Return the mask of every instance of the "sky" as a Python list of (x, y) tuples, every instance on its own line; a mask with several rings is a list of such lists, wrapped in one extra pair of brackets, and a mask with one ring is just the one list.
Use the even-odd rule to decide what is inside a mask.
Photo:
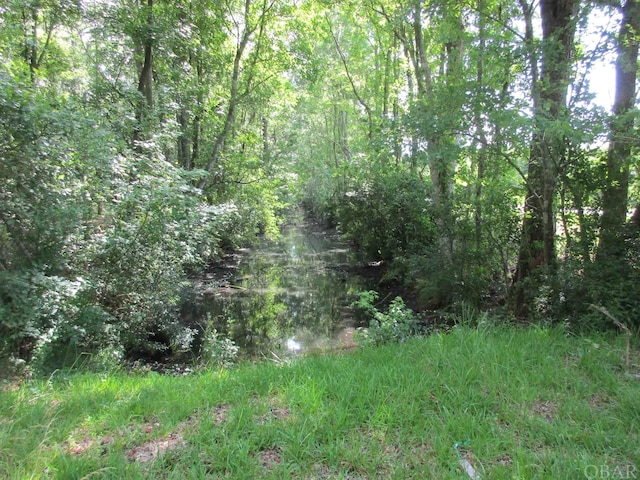
[[(597, 61), (592, 65), (588, 77), (591, 89), (596, 96), (594, 102), (603, 107), (608, 111), (611, 111), (615, 94), (615, 67), (614, 65), (616, 57), (613, 45), (611, 45), (601, 59)], [(590, 16), (588, 26), (584, 35), (581, 39), (587, 49), (590, 50), (594, 49), (599, 43), (603, 42), (602, 32), (617, 32), (621, 18), (620, 14), (608, 8), (608, 11), (595, 9)]]

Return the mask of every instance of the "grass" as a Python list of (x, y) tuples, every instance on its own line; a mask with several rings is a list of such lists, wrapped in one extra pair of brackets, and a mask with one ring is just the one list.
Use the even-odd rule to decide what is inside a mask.
[(640, 382), (624, 373), (624, 337), (575, 337), (558, 328), (455, 328), (449, 332), (386, 347), (364, 348), (348, 354), (300, 358), (284, 364), (246, 364), (227, 370), (203, 372), (185, 377), (116, 374), (57, 374), (45, 381), (31, 381), (17, 387), (6, 386), (0, 394), (0, 478), (15, 479), (53, 478), (60, 479), (216, 479), (355, 479), (412, 478), (469, 479), (460, 464), (464, 459), (485, 479), (640, 478)]

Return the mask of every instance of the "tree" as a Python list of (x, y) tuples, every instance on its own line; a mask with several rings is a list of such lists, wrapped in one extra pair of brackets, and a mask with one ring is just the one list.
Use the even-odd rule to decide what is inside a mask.
[(612, 119), (610, 123), (609, 147), (606, 156), (606, 182), (602, 197), (602, 209), (600, 241), (598, 248), (598, 262), (603, 265), (610, 263), (618, 264), (624, 259), (626, 250), (625, 241), (625, 227), (627, 223), (630, 171), (632, 156), (632, 150), (637, 144), (635, 128), (636, 113), (635, 108), (638, 65), (638, 53), (640, 38), (640, 2), (633, 0), (627, 0), (620, 7), (622, 19), (617, 39), (616, 85)]
[(60, 58), (53, 60), (47, 59), (52, 51), (58, 51), (56, 31), (62, 28), (69, 27), (79, 19), (81, 11), (81, 4), (78, 0), (68, 1), (61, 1), (41, 2), (25, 0), (9, 0), (3, 10), (7, 27), (20, 31), (19, 35), (11, 36), (8, 40), (9, 57), (20, 57), (28, 73), (29, 80), (33, 85), (38, 79), (40, 70), (45, 66), (52, 68), (50, 74), (57, 70), (56, 61), (60, 62)]
[[(241, 19), (234, 19), (235, 52), (233, 58), (233, 66), (230, 81), (230, 91), (222, 128), (217, 134), (212, 152), (206, 166), (206, 171), (211, 173), (218, 162), (235, 120), (238, 106), (241, 99), (249, 95), (255, 86), (253, 83), (256, 65), (261, 58), (261, 49), (265, 48), (267, 20), (275, 5), (275, 0), (263, 0), (259, 5), (256, 13), (253, 8), (251, 0), (245, 0), (243, 7)], [(253, 48), (247, 65), (244, 64), (247, 48), (251, 41)], [(200, 188), (205, 187), (210, 179), (204, 178), (199, 183)], [(240, 84), (241, 76), (244, 72), (245, 82), (243, 88)]]
[(143, 140), (142, 133), (143, 125), (154, 105), (153, 96), (153, 71), (154, 67), (153, 58), (154, 42), (155, 44), (154, 5), (153, 0), (141, 0), (140, 9), (144, 18), (144, 22), (134, 36), (136, 51), (139, 57), (138, 63), (139, 67), (138, 84), (137, 89), (143, 102), (139, 101), (136, 110), (136, 118), (137, 122), (134, 128), (133, 144), (134, 148), (138, 153), (143, 153), (142, 144)]
[(556, 266), (555, 225), (555, 212), (554, 207), (557, 178), (557, 166), (565, 153), (564, 131), (558, 124), (566, 121), (568, 114), (566, 107), (567, 92), (570, 78), (577, 9), (580, 3), (576, 0), (541, 0), (540, 5), (542, 28), (542, 48), (540, 59), (534, 44), (533, 5), (524, 0), (519, 0), (526, 24), (525, 41), (528, 49), (531, 80), (531, 90), (534, 118), (534, 131), (530, 146), (523, 221), (520, 247), (512, 292), (516, 316), (525, 316), (528, 312), (529, 304), (524, 283), (536, 267), (544, 264), (552, 274)]

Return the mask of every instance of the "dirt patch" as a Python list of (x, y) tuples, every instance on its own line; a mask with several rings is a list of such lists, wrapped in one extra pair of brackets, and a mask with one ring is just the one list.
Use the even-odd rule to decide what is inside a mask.
[(597, 411), (602, 411), (610, 405), (610, 399), (605, 395), (600, 394), (596, 394), (589, 398), (588, 401), (590, 407)]
[[(286, 405), (282, 405), (280, 401), (277, 398), (273, 397), (269, 399), (268, 413), (260, 415), (256, 418), (256, 424), (263, 425), (272, 421), (285, 421), (290, 419), (292, 414), (291, 410)], [(260, 407), (261, 399), (256, 398), (255, 401), (259, 409)]]
[(327, 465), (323, 464), (317, 464), (313, 466), (313, 473), (309, 476), (305, 477), (306, 480), (323, 480), (333, 478), (331, 470)]
[[(153, 421), (146, 423), (142, 425), (142, 431), (147, 434), (149, 434), (160, 427), (161, 426), (159, 422), (157, 420), (153, 420)], [(131, 427), (131, 431), (135, 429), (135, 427)]]
[(369, 480), (369, 477), (364, 474), (356, 472), (346, 472), (342, 471), (338, 473), (330, 469), (327, 465), (322, 464), (314, 465), (312, 473), (304, 477), (305, 480)]
[(275, 420), (285, 420), (289, 419), (291, 415), (291, 410), (287, 407), (273, 407), (270, 411), (271, 417)]
[(512, 465), (513, 465), (513, 460), (510, 454), (506, 453), (504, 453), (495, 459), (493, 463), (496, 465), (499, 465), (504, 467), (508, 467)]
[(546, 421), (551, 422), (555, 417), (558, 411), (558, 407), (555, 403), (550, 401), (536, 400), (532, 406), (529, 413), (530, 417), (535, 415), (543, 417)]
[(427, 443), (421, 444), (406, 445), (402, 444), (385, 445), (384, 449), (385, 465), (384, 470), (388, 471), (391, 476), (398, 466), (410, 471), (429, 472), (429, 477), (435, 476), (435, 472), (438, 470), (435, 453), (432, 444)]
[(147, 463), (155, 460), (166, 453), (182, 448), (186, 446), (186, 442), (183, 437), (181, 432), (175, 432), (167, 436), (159, 439), (152, 439), (139, 446), (133, 448), (128, 451), (126, 455), (128, 460), (134, 462)]
[[(398, 433), (376, 431), (371, 429), (360, 430), (362, 436), (373, 439), (378, 446), (362, 445), (362, 455), (366, 457), (377, 456), (379, 460), (376, 478), (393, 478), (399, 474), (399, 470), (403, 470), (415, 472), (422, 472), (426, 478), (438, 478), (438, 469), (435, 450), (431, 442), (405, 442)], [(360, 469), (348, 464), (341, 465), (348, 468), (348, 473), (354, 476), (348, 478), (367, 478)], [(343, 478), (341, 477), (329, 477), (333, 478)]]
[[(125, 454), (128, 460), (134, 462), (146, 463), (154, 461), (162, 455), (181, 449), (187, 446), (187, 442), (184, 438), (183, 434), (186, 429), (197, 424), (199, 416), (196, 414), (181, 423), (169, 434), (161, 438), (155, 439), (151, 439), (138, 446), (132, 448)], [(208, 413), (214, 420), (215, 424), (218, 425), (227, 422), (230, 409), (229, 404), (222, 404), (210, 409)], [(143, 425), (143, 431), (148, 434), (153, 432), (160, 425), (156, 423)]]
[(346, 473), (342, 472), (338, 474), (331, 470), (327, 465), (323, 464), (316, 464), (313, 468), (313, 472), (309, 475), (304, 477), (305, 480), (336, 480), (340, 479), (343, 480), (368, 480), (367, 476), (357, 473)]
[(215, 424), (217, 425), (228, 422), (230, 407), (228, 404), (221, 404), (211, 409), (210, 415), (214, 420)]
[[(165, 454), (185, 447), (187, 443), (183, 437), (183, 433), (186, 428), (194, 424), (194, 418), (189, 418), (177, 426), (171, 433), (161, 438), (151, 439), (138, 446), (134, 447), (127, 451), (126, 456), (129, 461), (135, 462), (146, 463), (154, 461), (161, 456)], [(144, 424), (142, 428), (145, 434), (150, 434), (161, 425), (157, 422)]]
[(103, 447), (103, 453), (106, 451), (105, 448), (115, 442), (115, 436), (106, 436), (98, 440), (97, 438), (91, 437), (87, 431), (83, 429), (71, 435), (71, 439), (66, 441), (62, 444), (65, 451), (71, 455), (80, 455), (84, 454), (98, 445)]
[(109, 445), (114, 443), (115, 441), (115, 437), (113, 436), (106, 436), (108, 437), (103, 437), (100, 442), (100, 445), (103, 446)]
[[(100, 438), (93, 437), (84, 429), (73, 434), (70, 439), (63, 443), (63, 447), (69, 455), (82, 455), (98, 447), (102, 447), (102, 455), (106, 454), (108, 446), (116, 443), (116, 437), (126, 437), (130, 435), (136, 437), (152, 435), (162, 426), (158, 421), (154, 420), (141, 425), (132, 425), (119, 430), (115, 435), (107, 435)], [(153, 461), (165, 453), (184, 447), (187, 443), (182, 435), (185, 429), (194, 424), (194, 418), (189, 418), (180, 424), (169, 434), (160, 438), (149, 439), (140, 445), (131, 448), (124, 454), (129, 461), (144, 463)]]
[(261, 467), (268, 470), (272, 470), (276, 466), (282, 463), (282, 456), (278, 448), (273, 447), (262, 451), (258, 453), (258, 459)]
[(71, 442), (67, 442), (65, 446), (68, 453), (72, 455), (79, 455), (83, 454), (91, 449), (96, 443), (94, 439), (87, 437), (81, 438), (76, 441)]

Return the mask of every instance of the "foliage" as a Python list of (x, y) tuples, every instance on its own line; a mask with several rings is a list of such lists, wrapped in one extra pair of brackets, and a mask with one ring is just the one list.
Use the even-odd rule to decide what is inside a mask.
[[(223, 243), (234, 244), (235, 205), (206, 205), (191, 183), (198, 172), (187, 172), (166, 161), (156, 145), (149, 143), (146, 147), (156, 157), (138, 156), (126, 149), (118, 152), (115, 141), (90, 114), (81, 109), (72, 117), (73, 104), (53, 107), (33, 89), (4, 76), (1, 106), (3, 127), (2, 197), (6, 200), (2, 215), (3, 282), (1, 287), (2, 349), (4, 353), (26, 356), (36, 364), (51, 369), (74, 362), (78, 355), (114, 348), (123, 350), (128, 354), (155, 354), (168, 351), (184, 329), (178, 322), (177, 309), (187, 272), (199, 270), (206, 261), (217, 256)], [(82, 180), (92, 174), (92, 182)]]
[(403, 299), (399, 296), (394, 298), (390, 303), (385, 312), (382, 312), (377, 309), (374, 303), (379, 297), (378, 293), (374, 291), (365, 291), (359, 293), (359, 298), (353, 305), (365, 311), (371, 317), (368, 327), (359, 329), (359, 336), (363, 345), (380, 345), (393, 342), (404, 342), (417, 333), (418, 327), (417, 319), (413, 311), (405, 307)]
[(361, 249), (371, 257), (389, 260), (396, 256), (418, 251), (432, 244), (434, 235), (434, 226), (430, 215), (427, 188), (417, 176), (403, 170), (388, 169), (362, 181), (350, 191), (345, 193), (338, 203), (336, 215), (339, 229)]
[[(612, 116), (595, 103), (588, 75), (614, 51), (621, 85), (635, 85), (636, 8), (635, 1), (614, 7), (576, 2), (555, 33), (534, 24), (551, 13), (544, 2), (528, 7), (525, 3), (479, 0), (475, 3), (390, 1), (342, 2), (277, 0), (272, 2), (36, 2), (11, 0), (0, 7), (0, 356), (24, 358), (44, 369), (54, 369), (86, 354), (165, 355), (183, 348), (193, 336), (179, 320), (178, 307), (189, 277), (225, 249), (250, 243), (257, 235), (275, 236), (296, 202), (339, 230), (372, 259), (385, 259), (388, 279), (411, 285), (428, 308), (503, 303), (512, 278), (517, 280), (512, 297), (533, 320), (560, 321), (575, 317), (590, 301), (637, 325), (637, 234), (626, 235), (628, 210), (638, 198), (636, 145), (633, 141), (637, 118), (632, 87), (621, 90)], [(554, 54), (557, 38), (564, 39), (565, 56)], [(599, 325), (592, 312), (581, 321)]]
[[(95, 255), (91, 260), (94, 293), (97, 299), (116, 318), (125, 352), (137, 355), (168, 354), (174, 337), (179, 337), (184, 328), (179, 324), (178, 309), (183, 289), (189, 287), (184, 273), (199, 270), (206, 261), (217, 256), (223, 230), (232, 224), (236, 208), (232, 205), (211, 206), (202, 203), (196, 190), (189, 184), (184, 172), (159, 159), (149, 165), (141, 158), (136, 164), (134, 180), (118, 183), (113, 199), (114, 207), (109, 224), (103, 226), (103, 233), (98, 236)], [(121, 165), (124, 178), (130, 178), (133, 172), (126, 170), (133, 167), (125, 163)]]
[[(563, 302), (559, 309), (557, 318), (565, 318), (581, 328), (586, 330), (615, 328), (611, 321), (600, 313), (589, 308), (592, 304), (606, 309), (629, 328), (637, 330), (640, 326), (639, 308), (640, 304), (637, 293), (637, 286), (640, 281), (640, 267), (637, 260), (640, 256), (637, 240), (630, 240), (627, 249), (628, 255), (624, 260), (623, 265), (614, 263), (603, 265), (589, 265), (584, 271), (560, 272), (561, 285), (558, 289), (562, 295)], [(574, 263), (574, 268), (579, 268), (583, 265)]]
[(204, 366), (214, 368), (227, 368), (236, 362), (238, 354), (238, 346), (234, 344), (231, 339), (221, 336), (213, 326), (210, 317), (208, 323), (203, 333), (203, 337), (201, 341), (200, 352), (200, 361)]
[[(62, 344), (66, 349), (57, 356), (71, 355), (89, 343), (111, 342), (111, 337), (103, 328), (107, 314), (94, 309), (83, 295), (89, 281), (85, 271), (76, 269), (88, 225), (87, 220), (90, 204), (87, 200), (96, 193), (94, 185), (80, 182), (80, 178), (102, 168), (106, 152), (97, 139), (103, 133), (97, 130), (94, 143), (88, 138), (95, 125), (89, 117), (72, 113), (74, 104), (60, 100), (56, 106), (28, 85), (15, 80), (6, 75), (1, 75), (0, 120), (3, 124), (0, 151), (3, 161), (0, 170), (0, 192), (4, 206), (1, 213), (0, 246), (3, 283), (0, 287), (0, 327), (3, 335), (0, 351), (4, 354), (16, 354), (41, 360)], [(85, 163), (84, 153), (89, 154), (92, 163)], [(83, 150), (88, 147), (94, 156)]]
[[(0, 212), (0, 356), (21, 357), (42, 373), (87, 360), (98, 364), (131, 356), (166, 356), (189, 347), (194, 334), (181, 323), (178, 307), (191, 276), (226, 249), (251, 241), (259, 231), (274, 235), (288, 199), (279, 171), (264, 163), (260, 121), (245, 122), (246, 116), (233, 117), (220, 159), (215, 172), (198, 170), (212, 153), (221, 125), (216, 106), (227, 95), (232, 27), (226, 28), (197, 5), (110, 3), (83, 5), (42, 4), (16, 1), (2, 6), (0, 92), (0, 197), (4, 206)], [(266, 61), (260, 47), (248, 54), (252, 67), (243, 69), (237, 95), (265, 103), (277, 83), (252, 82)], [(261, 24), (260, 35), (266, 35), (266, 23), (277, 19), (257, 7), (246, 12), (254, 30)], [(141, 71), (147, 47), (151, 48), (154, 78), (150, 80)], [(260, 111), (249, 102), (245, 111)], [(176, 22), (185, 27), (175, 31)]]

